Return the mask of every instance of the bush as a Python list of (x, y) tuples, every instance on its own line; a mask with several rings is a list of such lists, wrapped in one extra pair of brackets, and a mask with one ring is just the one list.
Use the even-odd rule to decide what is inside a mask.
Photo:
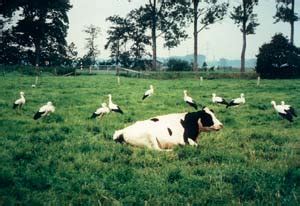
[(191, 69), (191, 65), (187, 61), (179, 59), (172, 58), (170, 59), (169, 59), (167, 63), (168, 69), (168, 70), (173, 71), (190, 71)]
[(8, 73), (14, 72), (18, 72), (23, 75), (35, 76), (37, 73), (37, 71), (39, 75), (44, 74), (63, 75), (73, 73), (75, 72), (75, 68), (71, 67), (65, 67), (61, 66), (55, 67), (39, 67), (38, 71), (37, 69), (36, 71), (36, 67), (32, 66), (28, 66), (10, 65), (5, 65), (7, 66), (2, 65), (1, 67), (0, 65), (0, 70), (3, 74)]
[(259, 54), (257, 55), (257, 59), (256, 72), (260, 74), (264, 78), (283, 78), (300, 77), (300, 49), (294, 46), (289, 43), (288, 39), (281, 34), (277, 34), (272, 38), (271, 42), (263, 45), (259, 49)]

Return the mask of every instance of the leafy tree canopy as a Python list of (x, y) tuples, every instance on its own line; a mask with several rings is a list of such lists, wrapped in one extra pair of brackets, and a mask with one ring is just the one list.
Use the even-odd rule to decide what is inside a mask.
[(259, 24), (257, 18), (257, 14), (253, 13), (253, 10), (254, 6), (258, 4), (258, 0), (242, 0), (242, 3), (239, 5), (234, 7), (230, 17), (235, 21), (233, 22), (239, 26), (242, 33), (251, 34), (255, 34), (255, 29)]
[[(17, 24), (9, 29), (9, 33), (11, 41), (6, 44), (7, 47), (15, 47), (22, 53), (26, 53), (22, 56), (28, 56), (27, 61), (31, 62), (31, 64), (43, 64), (43, 62), (50, 59), (54, 59), (60, 63), (63, 63), (66, 52), (66, 38), (68, 26), (68, 18), (67, 13), (71, 7), (69, 0), (51, 0), (47, 1), (41, 0), (8, 0), (10, 1), (5, 1), (1, 8), (4, 17), (13, 17), (18, 10), (19, 15)], [(7, 55), (14, 55), (11, 53), (4, 53)]]
[(96, 58), (100, 51), (98, 48), (98, 46), (96, 43), (97, 38), (100, 33), (100, 27), (98, 27), (94, 25), (88, 25), (90, 26), (86, 26), (83, 31), (87, 34), (87, 37), (85, 38), (86, 42), (85, 47), (88, 51), (87, 52), (84, 56), (83, 58), (85, 63), (90, 63), (90, 65), (94, 65), (96, 62)]
[(171, 71), (189, 71), (193, 68), (191, 68), (191, 64), (188, 63), (190, 62), (183, 60), (174, 58), (170, 58), (167, 63), (168, 70)]
[(276, 0), (277, 3), (276, 8), (276, 13), (274, 17), (275, 19), (275, 23), (279, 22), (280, 21), (287, 22), (291, 22), (298, 21), (299, 19), (299, 18), (296, 12), (295, 14), (291, 7), (294, 2), (292, 1), (294, 0)]
[(137, 16), (139, 16), (139, 10), (133, 10), (124, 18), (120, 17), (116, 15), (107, 18), (107, 21), (111, 21), (112, 25), (108, 31), (108, 35), (107, 42), (105, 46), (105, 50), (109, 48), (111, 52), (111, 56), (118, 65), (120, 61), (123, 66), (127, 66), (132, 64), (135, 65), (145, 56), (149, 55), (146, 50), (146, 46), (150, 44), (150, 39), (145, 33), (146, 28)]
[(262, 77), (267, 78), (277, 78), (300, 77), (300, 48), (298, 48), (289, 43), (288, 39), (281, 34), (276, 34), (272, 39), (270, 43), (263, 44), (260, 48), (257, 57), (257, 61), (256, 70)]

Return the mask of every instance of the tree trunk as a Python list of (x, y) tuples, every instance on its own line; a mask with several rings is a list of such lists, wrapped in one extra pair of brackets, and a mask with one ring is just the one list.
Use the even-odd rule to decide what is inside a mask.
[(243, 16), (242, 29), (243, 39), (243, 43), (241, 57), (241, 73), (244, 73), (245, 71), (245, 59), (246, 43), (246, 26), (247, 22), (246, 15), (247, 17), (246, 9), (247, 9), (245, 0), (243, 0)]
[(247, 33), (243, 32), (243, 44), (241, 56), (241, 71), (242, 73), (245, 72), (245, 59), (246, 45), (247, 44), (246, 41), (246, 34)]
[(152, 62), (152, 70), (156, 70), (157, 55), (156, 40), (156, 0), (154, 0), (153, 4), (152, 13), (152, 27), (151, 31), (152, 41), (152, 53), (153, 57)]
[(37, 76), (39, 75), (39, 71), (40, 59), (40, 55), (41, 51), (40, 53), (41, 50), (40, 45), (40, 41), (38, 40), (34, 43), (35, 47), (35, 72)]
[(116, 75), (119, 76), (120, 69), (119, 64), (119, 60), (120, 50), (119, 45), (119, 41), (118, 39), (117, 47), (116, 62)]
[(198, 31), (197, 25), (198, 27), (198, 9), (197, 11), (199, 1), (198, 0), (194, 0), (193, 2), (194, 8), (193, 7), (194, 12), (193, 10), (194, 20), (194, 56), (193, 69), (195, 73), (198, 69), (198, 61), (196, 60), (198, 60), (197, 56), (198, 58), (198, 33), (197, 29)]
[(35, 66), (39, 66), (40, 62), (40, 50), (41, 52), (40, 47), (40, 43), (39, 39), (36, 43), (35, 41)]
[[(294, 21), (295, 23), (294, 19), (295, 18), (293, 18), (290, 23), (291, 23), (291, 35), (290, 40), (292, 45), (294, 45)], [(292, 14), (294, 15), (295, 4), (295, 0), (292, 0)]]

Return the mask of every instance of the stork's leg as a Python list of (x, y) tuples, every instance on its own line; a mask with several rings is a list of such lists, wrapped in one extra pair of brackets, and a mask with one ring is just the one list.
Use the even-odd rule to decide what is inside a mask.
[(20, 111), (22, 114), (22, 109), (23, 105), (22, 103), (20, 106)]
[(99, 119), (101, 120), (103, 118), (104, 114), (102, 114), (104, 113), (100, 114)]

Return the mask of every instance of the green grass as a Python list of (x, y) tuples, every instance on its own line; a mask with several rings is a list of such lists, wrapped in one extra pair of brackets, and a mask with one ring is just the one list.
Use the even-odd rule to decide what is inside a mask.
[[(270, 101), (274, 100), (278, 102), (282, 100), (296, 107), (300, 112), (300, 80), (263, 80), (258, 88), (255, 80), (228, 79), (205, 80), (201, 86), (199, 80), (193, 79), (158, 80), (127, 78), (121, 78), (121, 86), (117, 85), (115, 76), (106, 75), (67, 77), (59, 77), (43, 76), (37, 88), (30, 88), (36, 78), (7, 75), (1, 78), (0, 103), (0, 205), (24, 204), (29, 205), (141, 205), (202, 205), (206, 204), (247, 205), (300, 205), (300, 119), (295, 119), (295, 123), (290, 123), (280, 118), (271, 107)], [(193, 98), (198, 102), (215, 110), (216, 116), (224, 125), (224, 129), (218, 132), (202, 133), (198, 142), (200, 147), (177, 147), (171, 152), (161, 152), (114, 143), (112, 139), (113, 132), (137, 121), (160, 115), (176, 112), (194, 111), (185, 105), (182, 98), (184, 89), (188, 90)], [(110, 92), (113, 96), (113, 101), (121, 106), (125, 114), (109, 114), (100, 121), (87, 119), (91, 114), (107, 97)], [(240, 107), (227, 109), (210, 103), (212, 91), (228, 99), (238, 97), (242, 91), (246, 98), (246, 104)], [(55, 114), (35, 122), (32, 118), (37, 109), (48, 101), (52, 101), (56, 107)], [(12, 103), (18, 97), (21, 90), (25, 92), (27, 102), (22, 112), (17, 113), (12, 110)], [(140, 98), (151, 83), (155, 88), (155, 95), (143, 102)]]

